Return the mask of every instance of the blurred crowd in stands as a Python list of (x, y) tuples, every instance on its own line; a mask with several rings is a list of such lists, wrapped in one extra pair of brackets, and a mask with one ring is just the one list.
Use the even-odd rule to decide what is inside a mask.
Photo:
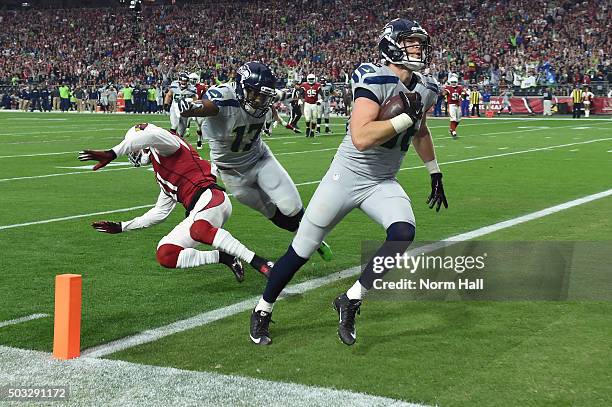
[(11, 92), (47, 92), (53, 109), (53, 96), (64, 84), (74, 93), (80, 88), (86, 95), (118, 92), (125, 85), (140, 89), (150, 97), (150, 88), (161, 93), (179, 71), (196, 72), (209, 84), (231, 80), (238, 65), (250, 60), (260, 60), (272, 66), (284, 84), (302, 80), (309, 73), (326, 76), (328, 81), (348, 83), (352, 71), (359, 63), (378, 60), (377, 38), (385, 23), (399, 16), (416, 20), (431, 34), (435, 57), (426, 72), (445, 82), (450, 72), (457, 73), (465, 84), (491, 87), (494, 93), (507, 86), (522, 89), (612, 81), (610, 62), (612, 11), (608, 2), (556, 0), (437, 0), (422, 2), (383, 0), (300, 0), (293, 2), (275, 0), (218, 2), (214, 0), (202, 0), (192, 3), (179, 2), (168, 6), (146, 6), (137, 14), (126, 7), (57, 9), (32, 9), (0, 12), (0, 85), (11, 86)]

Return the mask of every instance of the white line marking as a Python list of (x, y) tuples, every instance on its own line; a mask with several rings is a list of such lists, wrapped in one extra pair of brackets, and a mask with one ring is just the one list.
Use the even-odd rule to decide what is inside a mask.
[(298, 142), (296, 141), (293, 141), (289, 142), (283, 142), (283, 144), (295, 144)]
[[(559, 148), (570, 146), (597, 142), (602, 141), (612, 140), (612, 138), (605, 138), (588, 141), (552, 146), (540, 148), (536, 148), (525, 150), (498, 154), (486, 156), (475, 157), (439, 163), (440, 166), (474, 161), (514, 155)], [(69, 216), (65, 217), (25, 223), (14, 225), (10, 225), (0, 226), (0, 230), (24, 226), (34, 225), (81, 218), (100, 214), (111, 213), (126, 212), (134, 209), (147, 208), (154, 206), (155, 205), (144, 205), (135, 207), (119, 209), (111, 211)], [(296, 187), (320, 183), (320, 180), (296, 183)], [(424, 165), (417, 165), (419, 166), (405, 167), (401, 168), (399, 171), (419, 169), (420, 168), (424, 168)], [(118, 171), (128, 169), (133, 169), (136, 167), (128, 167), (130, 168), (110, 169), (105, 171)], [(455, 155), (453, 153), (447, 156), (450, 157)], [(88, 171), (85, 173), (95, 173), (92, 171)], [(82, 172), (74, 172), (77, 174)]]
[[(0, 383), (19, 384), (37, 382), (70, 387), (70, 405), (99, 406), (230, 406), (246, 405), (279, 407), (292, 406), (302, 407), (319, 406), (426, 407), (420, 404), (413, 404), (394, 399), (343, 390), (274, 381), (257, 378), (206, 372), (190, 371), (167, 367), (145, 365), (116, 360), (81, 358), (65, 361), (54, 360), (50, 353), (0, 346)], [(263, 368), (251, 374), (266, 378), (270, 372)]]
[(463, 148), (468, 149), (473, 149), (477, 147), (475, 146), (466, 146)]
[(48, 134), (71, 133), (87, 133), (105, 131), (123, 130), (126, 131), (126, 128), (129, 128), (129, 126), (125, 127), (115, 128), (83, 129), (75, 130), (50, 131), (42, 130), (34, 132), (20, 133), (0, 133), (0, 136), (15, 136), (38, 135), (42, 133), (44, 135)]
[(72, 154), (76, 154), (79, 152), (75, 151), (66, 151), (68, 152), (63, 152), (45, 153), (25, 154), (18, 155), (14, 155), (0, 156), (0, 159), (6, 158), (10, 158), (31, 157), (44, 156), (61, 155)]
[(577, 152), (580, 150), (578, 149), (573, 149), (568, 151), (572, 152)]
[[(95, 358), (101, 357), (143, 344), (153, 342), (170, 335), (198, 327), (222, 319), (235, 315), (253, 308), (254, 304), (259, 300), (259, 295), (225, 307), (202, 313), (190, 318), (182, 320), (160, 327), (144, 331), (137, 334), (87, 349), (81, 355)], [(450, 246), (454, 243), (470, 240), (568, 209), (612, 195), (612, 189), (590, 195), (511, 219), (486, 226), (464, 233), (453, 236), (439, 242), (424, 246), (412, 248), (409, 252), (414, 254), (427, 253), (441, 248)], [(307, 292), (345, 278), (356, 276), (361, 272), (361, 266), (356, 266), (329, 275), (289, 286), (284, 290), (281, 299), (289, 295), (303, 294)]]
[(11, 325), (13, 325), (28, 321), (47, 317), (50, 315), (42, 313), (41, 313), (39, 314), (34, 314), (27, 316), (15, 319), (4, 321), (0, 321), (0, 328)]
[(303, 151), (290, 152), (278, 153), (274, 153), (275, 156), (288, 155), (303, 154), (315, 152), (334, 151), (335, 151), (339, 148), (335, 147), (331, 148), (319, 149)]
[(10, 225), (0, 226), (0, 230), (2, 230), (20, 227), (34, 225), (50, 223), (81, 218), (92, 216), (107, 214), (125, 212), (133, 210), (153, 207), (155, 205), (141, 205), (136, 207), (118, 209), (85, 214), (78, 215), (74, 215), (65, 217), (36, 221)]
[(498, 150), (505, 150), (509, 148), (510, 147), (499, 147)]
[(67, 175), (86, 174), (91, 174), (108, 172), (117, 171), (132, 170), (137, 168), (135, 167), (128, 167), (126, 168), (121, 168), (113, 169), (115, 168), (107, 169), (102, 169), (94, 172), (90, 170), (88, 171), (76, 171), (70, 172), (49, 174), (33, 176), (28, 176), (9, 178), (0, 179), (0, 182), (4, 182), (20, 180), (45, 178), (61, 176)]

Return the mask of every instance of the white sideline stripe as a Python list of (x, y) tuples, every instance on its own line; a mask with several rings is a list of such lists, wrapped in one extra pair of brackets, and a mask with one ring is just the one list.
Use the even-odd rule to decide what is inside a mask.
[(46, 156), (59, 155), (72, 154), (76, 154), (79, 152), (77, 151), (67, 151), (63, 152), (43, 153), (26, 154), (16, 155), (12, 155), (0, 156), (0, 159), (7, 158), (14, 158), (27, 157)]
[[(605, 138), (603, 139), (599, 139), (581, 142), (531, 149), (485, 156), (475, 157), (439, 163), (440, 166), (474, 161), (521, 154), (539, 151), (559, 148), (582, 144), (592, 143), (602, 141), (612, 140), (612, 138)], [(102, 214), (126, 212), (131, 210), (152, 207), (155, 205), (143, 205), (135, 207), (118, 209), (109, 211), (70, 216), (39, 221), (36, 221), (13, 225), (0, 226), (0, 230), (9, 229), (17, 227), (41, 224), (74, 219)], [(319, 184), (320, 180), (296, 183), (296, 187), (315, 184)], [(400, 168), (400, 171), (424, 168), (424, 165), (417, 165), (419, 166), (406, 167)], [(136, 167), (128, 167), (130, 168), (110, 169), (105, 171), (116, 171), (128, 169), (133, 169)], [(93, 171), (87, 171), (87, 173), (93, 173)], [(74, 172), (77, 174), (83, 172)]]
[[(255, 303), (259, 300), (258, 296), (224, 307), (196, 315), (190, 318), (172, 323), (168, 325), (146, 331), (85, 350), (82, 354), (88, 357), (101, 357), (143, 344), (153, 342), (170, 335), (198, 327), (252, 309)], [(612, 195), (612, 189), (586, 196), (538, 211), (450, 237), (442, 241), (425, 246), (418, 247), (411, 249), (408, 253), (427, 253), (462, 241), (471, 240), (485, 235), (549, 215)], [(329, 275), (289, 286), (283, 291), (283, 298), (289, 295), (303, 294), (307, 292), (342, 279), (358, 275), (361, 271), (361, 266), (355, 266)]]
[(18, 224), (0, 226), (0, 230), (2, 230), (33, 225), (43, 224), (75, 219), (93, 216), (107, 214), (125, 212), (133, 210), (153, 207), (154, 205), (148, 204), (150, 205), (144, 205), (127, 208), (91, 213), (78, 215), (74, 215), (65, 217), (49, 219), (46, 220), (29, 222)]
[[(394, 399), (349, 391), (266, 380), (255, 378), (207, 372), (190, 371), (167, 367), (145, 365), (116, 360), (81, 358), (64, 361), (53, 360), (51, 353), (0, 346), (0, 382), (17, 386), (33, 382), (50, 383), (56, 386), (70, 386), (69, 405), (122, 407), (129, 406), (240, 406), (246, 405), (283, 407), (290, 406), (306, 407), (315, 406), (332, 406), (381, 407), (386, 406), (427, 407), (421, 404), (409, 403)], [(260, 377), (266, 377), (268, 372), (262, 371)]]
[(41, 313), (39, 314), (34, 314), (27, 316), (15, 319), (4, 321), (0, 321), (0, 328), (11, 325), (13, 325), (28, 321), (47, 317), (50, 315), (42, 313)]
[(14, 136), (16, 137), (30, 135), (37, 135), (43, 133), (43, 135), (49, 134), (72, 133), (87, 133), (105, 131), (124, 130), (129, 127), (111, 128), (87, 129), (72, 130), (52, 131), (42, 131), (22, 133), (0, 133), (0, 136)]
[(4, 182), (20, 180), (45, 178), (61, 176), (67, 175), (86, 174), (92, 174), (104, 172), (118, 171), (131, 170), (136, 169), (136, 167), (128, 167), (126, 168), (121, 168), (113, 169), (115, 168), (107, 169), (105, 168), (98, 171), (90, 171), (92, 170), (84, 171), (78, 171), (59, 173), (48, 174), (42, 175), (32, 176), (28, 176), (9, 178), (0, 179), (0, 182)]

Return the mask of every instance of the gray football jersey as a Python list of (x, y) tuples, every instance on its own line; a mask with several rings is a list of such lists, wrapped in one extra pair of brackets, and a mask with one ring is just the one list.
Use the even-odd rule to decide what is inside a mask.
[[(383, 144), (364, 151), (359, 151), (353, 144), (350, 132), (350, 127), (347, 123), (347, 132), (335, 156), (334, 161), (365, 177), (376, 180), (395, 178), (409, 146), (412, 137), (421, 124), (421, 120), (417, 123), (402, 134), (397, 135)], [(352, 90), (353, 96), (359, 87), (368, 90), (377, 98), (380, 105), (393, 96), (398, 95), (400, 91), (405, 92), (414, 91), (420, 93), (423, 104), (423, 112), (427, 111), (435, 104), (439, 91), (439, 83), (432, 77), (426, 76), (418, 72), (414, 73), (410, 84), (406, 87), (388, 67), (370, 63), (366, 63), (359, 66), (352, 75)]]
[(248, 114), (241, 106), (236, 96), (235, 89), (235, 83), (227, 83), (209, 89), (203, 98), (210, 100), (218, 106), (219, 112), (216, 116), (206, 117), (202, 125), (202, 132), (209, 141), (211, 160), (220, 167), (235, 168), (252, 166), (263, 156), (269, 152), (268, 146), (259, 137), (266, 117), (256, 118)]
[(180, 85), (178, 81), (173, 81), (168, 89), (172, 92), (173, 100), (173, 104), (175, 104), (182, 100), (186, 98), (191, 98), (195, 97), (197, 93), (194, 85), (188, 84), (185, 89), (181, 89)]
[(333, 85), (330, 83), (326, 83), (325, 85), (321, 87), (322, 99), (324, 102), (328, 102), (330, 99), (333, 93)]

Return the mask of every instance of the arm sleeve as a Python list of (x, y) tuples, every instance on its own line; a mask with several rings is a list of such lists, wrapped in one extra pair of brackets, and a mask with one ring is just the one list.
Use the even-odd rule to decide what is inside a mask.
[(147, 148), (154, 148), (163, 156), (169, 156), (176, 152), (180, 147), (180, 143), (177, 137), (162, 128), (149, 124), (145, 125), (141, 124), (134, 127), (136, 130), (133, 134), (126, 138), (119, 144), (112, 149), (118, 157), (129, 153), (138, 151)]
[(122, 231), (126, 231), (146, 228), (163, 222), (170, 214), (176, 205), (176, 201), (167, 195), (161, 190), (154, 208), (152, 208), (144, 214), (131, 220), (127, 221), (121, 222)]

